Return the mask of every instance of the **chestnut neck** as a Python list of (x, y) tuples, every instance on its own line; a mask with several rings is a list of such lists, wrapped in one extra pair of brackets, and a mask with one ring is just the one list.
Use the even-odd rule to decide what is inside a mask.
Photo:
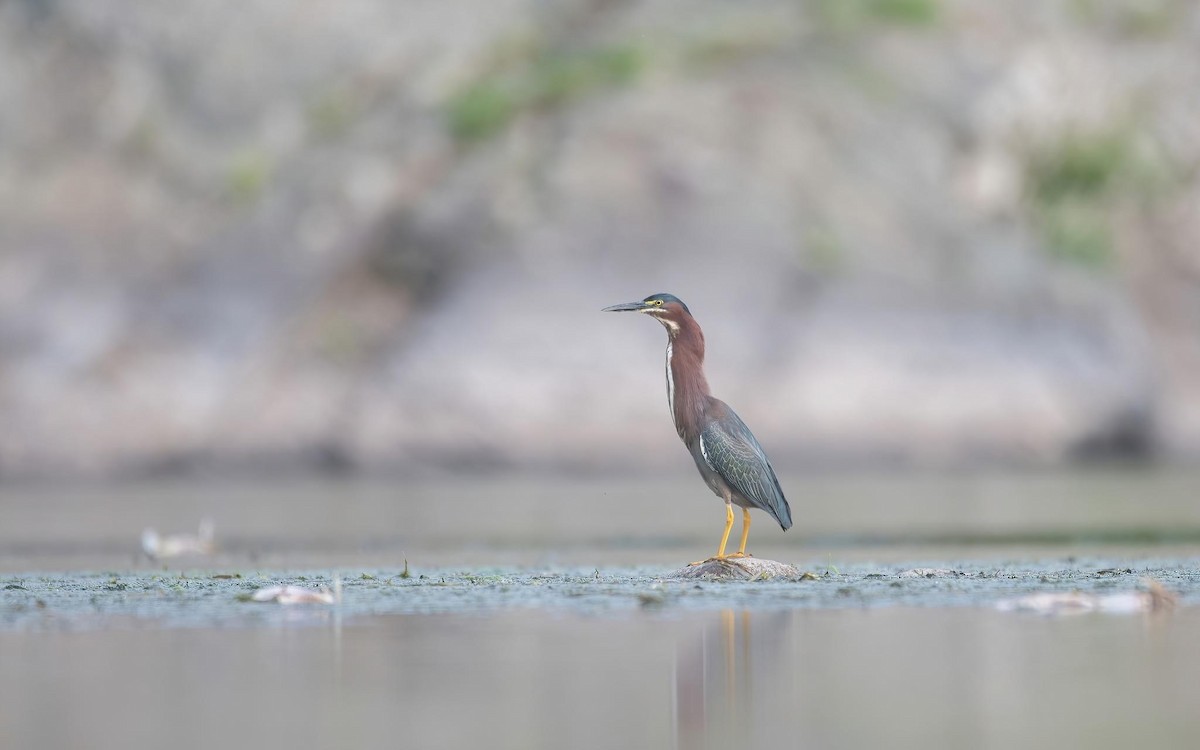
[(673, 418), (678, 434), (690, 446), (698, 439), (706, 406), (711, 394), (703, 369), (705, 342), (701, 328), (690, 315), (685, 314), (669, 322), (664, 322), (669, 338), (667, 353), (668, 383), (668, 395)]

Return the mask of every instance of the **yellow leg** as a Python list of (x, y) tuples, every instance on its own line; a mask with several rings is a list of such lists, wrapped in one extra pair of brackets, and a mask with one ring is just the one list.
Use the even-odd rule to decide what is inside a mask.
[(726, 545), (734, 522), (734, 515), (731, 504), (726, 503), (727, 516), (726, 523), (719, 547), (715, 559), (722, 559), (726, 557), (725, 552)]
[[(731, 503), (727, 501), (726, 506), (727, 516), (724, 530), (716, 556), (708, 560), (718, 559), (719, 560), (729, 557), (734, 557), (739, 555), (725, 555), (725, 550), (727, 543), (734, 521), (734, 515)], [(709, 561), (706, 560), (690, 563), (689, 566), (693, 566), (700, 565)], [(743, 546), (745, 541), (743, 538)]]
[(746, 557), (745, 551), (751, 522), (750, 514), (748, 508), (743, 508), (743, 527), (739, 549), (736, 553), (729, 555), (729, 557)]

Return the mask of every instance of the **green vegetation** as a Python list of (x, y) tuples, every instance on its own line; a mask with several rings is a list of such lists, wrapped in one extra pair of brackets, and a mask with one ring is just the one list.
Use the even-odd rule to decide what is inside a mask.
[(1126, 161), (1129, 149), (1128, 137), (1113, 133), (1094, 136), (1075, 135), (1066, 137), (1053, 146), (1034, 154), (1028, 170), (1034, 197), (1041, 203), (1052, 203), (1071, 197), (1094, 198), (1105, 193)]
[[(464, 582), (472, 586), (508, 584), (512, 582), (510, 578), (504, 575), (480, 573), (464, 572), (458, 576)], [(540, 585), (538, 582), (534, 581), (533, 585)]]
[(447, 115), (451, 132), (458, 141), (478, 141), (495, 134), (507, 126), (517, 113), (519, 107), (516, 94), (499, 81), (487, 79), (474, 83), (451, 101)]
[(844, 270), (846, 262), (846, 248), (831, 226), (819, 225), (810, 228), (805, 232), (801, 252), (804, 265), (816, 273), (832, 276)]
[(1112, 264), (1113, 242), (1107, 216), (1111, 195), (1128, 156), (1128, 139), (1115, 133), (1096, 136), (1070, 136), (1051, 147), (1035, 152), (1026, 167), (1035, 220), (1042, 233), (1047, 249), (1053, 256), (1088, 268), (1102, 268)]
[(311, 102), (307, 109), (306, 114), (311, 131), (320, 138), (334, 138), (343, 134), (353, 122), (357, 114), (358, 106), (354, 98), (346, 88), (339, 88), (326, 92)]
[(533, 100), (539, 106), (561, 104), (603, 86), (617, 85), (632, 81), (642, 70), (642, 60), (638, 51), (631, 47), (615, 47), (577, 56), (551, 56), (536, 67), (537, 74), (532, 82)]
[(1092, 134), (1072, 133), (1049, 146), (1034, 150), (1027, 160), (1025, 168), (1031, 212), (1050, 254), (1063, 260), (1094, 269), (1111, 266), (1114, 258), (1111, 215), (1119, 203), (1151, 196), (1165, 183), (1165, 166), (1136, 150), (1133, 132), (1125, 129)]
[(1108, 29), (1126, 38), (1158, 39), (1169, 35), (1173, 30), (1178, 29), (1192, 8), (1189, 0), (1125, 0), (1119, 3), (1108, 0), (1074, 0), (1070, 7), (1077, 19), (1082, 23)]
[(788, 38), (789, 31), (781, 26), (762, 23), (723, 26), (713, 30), (710, 34), (692, 40), (683, 51), (683, 58), (689, 65), (710, 66), (730, 63), (780, 48)]
[(1110, 266), (1114, 260), (1112, 236), (1104, 206), (1099, 203), (1073, 199), (1058, 202), (1041, 207), (1037, 214), (1037, 219), (1047, 251), (1055, 257), (1087, 268), (1102, 269)]
[(148, 115), (139, 120), (135, 127), (129, 131), (122, 145), (123, 151), (132, 158), (142, 160), (152, 160), (158, 157), (162, 138), (162, 124), (156, 119)]
[(243, 205), (252, 204), (260, 198), (271, 176), (272, 168), (268, 156), (259, 149), (246, 149), (236, 154), (231, 160), (226, 173), (226, 191), (236, 203)]
[(640, 74), (644, 66), (643, 54), (636, 47), (621, 45), (579, 52), (531, 52), (523, 59), (500, 60), (492, 69), (452, 98), (447, 105), (446, 116), (449, 131), (459, 142), (478, 142), (498, 133), (519, 116), (530, 111), (558, 107), (602, 89), (628, 83)]
[(827, 25), (835, 29), (849, 31), (873, 24), (885, 24), (914, 27), (932, 26), (938, 22), (941, 12), (940, 0), (819, 0), (815, 5), (816, 13)]

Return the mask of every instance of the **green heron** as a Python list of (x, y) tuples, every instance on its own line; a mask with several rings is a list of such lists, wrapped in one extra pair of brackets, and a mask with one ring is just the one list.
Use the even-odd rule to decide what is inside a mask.
[[(666, 374), (668, 402), (677, 433), (688, 448), (702, 477), (713, 492), (724, 499), (726, 506), (726, 523), (715, 558), (744, 557), (751, 520), (749, 510), (754, 507), (768, 512), (785, 531), (792, 526), (790, 509), (773, 469), (762, 448), (747, 426), (729, 406), (711, 395), (703, 370), (705, 344), (703, 332), (684, 302), (670, 294), (655, 294), (641, 301), (610, 306), (602, 311), (639, 312), (655, 318), (667, 329)], [(744, 522), (738, 552), (727, 556), (724, 551), (734, 522), (733, 503), (742, 508)]]

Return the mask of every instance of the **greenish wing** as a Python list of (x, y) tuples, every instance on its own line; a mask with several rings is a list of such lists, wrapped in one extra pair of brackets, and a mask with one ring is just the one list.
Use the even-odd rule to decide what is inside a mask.
[(785, 529), (791, 526), (790, 510), (774, 472), (761, 446), (745, 424), (731, 409), (725, 409), (726, 419), (711, 421), (700, 434), (702, 456), (710, 468), (717, 473), (733, 488), (759, 508), (770, 512)]

